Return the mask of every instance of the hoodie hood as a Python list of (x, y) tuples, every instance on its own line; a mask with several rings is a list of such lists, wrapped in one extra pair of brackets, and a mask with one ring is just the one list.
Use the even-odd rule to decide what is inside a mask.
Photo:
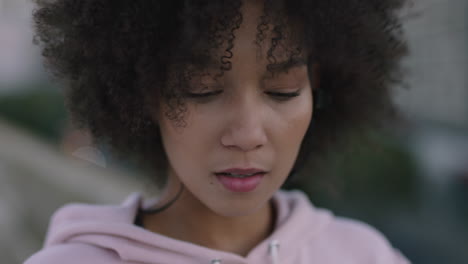
[(104, 205), (72, 204), (64, 206), (53, 215), (46, 238), (45, 248), (68, 243), (83, 243), (115, 252), (122, 261), (133, 263), (203, 263), (220, 264), (263, 263), (268, 264), (291, 263), (288, 259), (300, 253), (307, 240), (319, 235), (331, 221), (332, 215), (328, 210), (320, 209), (313, 207), (306, 196), (302, 192), (296, 191), (287, 192), (280, 190), (274, 195), (273, 199), (277, 214), (275, 230), (269, 237), (252, 249), (248, 255), (244, 257), (231, 253), (211, 249), (187, 242), (178, 240), (149, 231), (133, 224), (139, 207), (148, 208), (151, 204), (145, 205), (141, 193), (133, 193), (120, 206)]
[(88, 263), (111, 264), (183, 264), (282, 264), (286, 263), (303, 264), (310, 263), (333, 264), (406, 264), (410, 263), (398, 250), (394, 249), (381, 233), (371, 226), (355, 220), (334, 216), (328, 210), (314, 207), (301, 191), (279, 191), (273, 196), (273, 201), (276, 208), (276, 225), (272, 234), (252, 249), (246, 257), (227, 252), (212, 249), (158, 234), (145, 229), (134, 224), (138, 209), (151, 207), (157, 200), (143, 200), (141, 193), (133, 193), (119, 206), (104, 205), (70, 204), (61, 208), (54, 214), (50, 223), (44, 248), (26, 260), (25, 264), (75, 264)]

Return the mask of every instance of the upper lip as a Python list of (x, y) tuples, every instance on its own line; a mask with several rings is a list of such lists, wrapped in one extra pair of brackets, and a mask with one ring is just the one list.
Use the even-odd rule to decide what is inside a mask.
[(225, 170), (214, 172), (217, 173), (222, 173), (239, 174), (245, 174), (245, 175), (249, 174), (262, 173), (267, 171), (261, 169), (255, 168), (231, 168)]

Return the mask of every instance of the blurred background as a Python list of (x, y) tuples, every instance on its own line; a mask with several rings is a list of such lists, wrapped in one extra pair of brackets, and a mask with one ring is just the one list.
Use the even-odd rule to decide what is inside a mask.
[[(415, 0), (415, 5), (403, 15), (411, 55), (403, 62), (408, 72), (406, 87), (395, 89), (394, 99), (404, 115), (407, 124), (395, 133), (370, 133), (378, 148), (355, 146), (348, 151), (337, 154), (331, 159), (328, 174), (340, 177), (338, 192), (334, 195), (305, 184), (298, 186), (308, 192), (314, 204), (332, 209), (336, 214), (360, 219), (374, 226), (385, 234), (395, 247), (399, 248), (413, 263), (468, 263), (468, 0)], [(148, 185), (149, 180), (111, 157), (103, 147), (93, 146), (87, 132), (73, 129), (66, 114), (60, 87), (49, 79), (41, 65), (39, 50), (32, 43), (31, 13), (34, 5), (28, 0), (0, 0), (0, 258), (3, 263), (22, 263), (25, 258), (41, 248), (50, 215), (60, 206), (69, 202), (120, 203), (129, 193), (139, 190), (149, 193), (153, 191)]]

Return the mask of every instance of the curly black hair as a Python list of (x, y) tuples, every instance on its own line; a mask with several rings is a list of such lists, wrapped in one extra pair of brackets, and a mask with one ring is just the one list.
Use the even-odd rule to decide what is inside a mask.
[[(65, 82), (66, 102), (72, 118), (78, 127), (89, 129), (96, 141), (108, 144), (117, 154), (136, 157), (158, 171), (167, 169), (167, 160), (162, 147), (158, 125), (151, 117), (152, 106), (156, 108), (160, 102), (166, 102), (169, 107), (166, 116), (183, 126), (184, 102), (184, 89), (199, 69), (214, 59), (219, 62), (219, 76), (230, 69), (235, 32), (242, 22), (241, 0), (173, 0), (169, 1), (125, 0), (36, 0), (37, 7), (34, 12), (35, 42), (41, 46), (46, 65), (56, 77)], [(355, 130), (379, 125), (395, 113), (390, 96), (391, 88), (402, 82), (401, 58), (408, 53), (398, 12), (407, 2), (403, 0), (263, 0), (263, 13), (258, 22), (256, 43), (260, 46), (265, 41), (271, 41), (267, 53), (270, 71), (277, 64), (277, 48), (286, 49), (291, 62), (306, 52), (308, 65), (319, 64), (320, 85), (314, 92), (314, 117), (303, 141), (293, 172), (335, 147), (339, 141)]]

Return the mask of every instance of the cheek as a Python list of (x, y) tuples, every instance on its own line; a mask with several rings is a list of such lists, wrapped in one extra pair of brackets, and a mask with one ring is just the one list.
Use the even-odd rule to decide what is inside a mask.
[[(304, 136), (310, 124), (312, 117), (313, 112), (312, 114), (313, 109), (312, 104), (312, 100), (310, 97), (307, 102), (306, 101), (298, 111), (295, 119), (294, 120), (294, 124), (295, 122), (298, 132), (303, 136)], [(302, 136), (301, 139), (302, 141)]]
[(160, 125), (160, 126), (163, 145), (170, 162), (176, 167), (190, 167), (192, 163), (202, 165), (203, 163), (202, 157), (206, 157), (206, 153), (213, 147), (213, 134), (216, 130), (215, 123), (210, 121), (209, 116), (196, 114), (193, 110), (189, 109), (184, 116), (184, 124), (180, 126), (164, 117)]
[(286, 137), (289, 141), (294, 140), (301, 141), (310, 123), (312, 116), (312, 99), (308, 91), (306, 94), (297, 100), (289, 104), (279, 111), (281, 111), (281, 116), (283, 120), (282, 123), (285, 124), (284, 129), (285, 139)]
[[(287, 109), (283, 109), (282, 116), (282, 126), (278, 126), (272, 130), (275, 135), (274, 147), (278, 160), (278, 166), (282, 166), (284, 169), (291, 168), (299, 152), (302, 141), (310, 124), (312, 116), (312, 100), (311, 96), (304, 96), (304, 97), (290, 105), (289, 105)], [(281, 127), (281, 129), (277, 128)]]

